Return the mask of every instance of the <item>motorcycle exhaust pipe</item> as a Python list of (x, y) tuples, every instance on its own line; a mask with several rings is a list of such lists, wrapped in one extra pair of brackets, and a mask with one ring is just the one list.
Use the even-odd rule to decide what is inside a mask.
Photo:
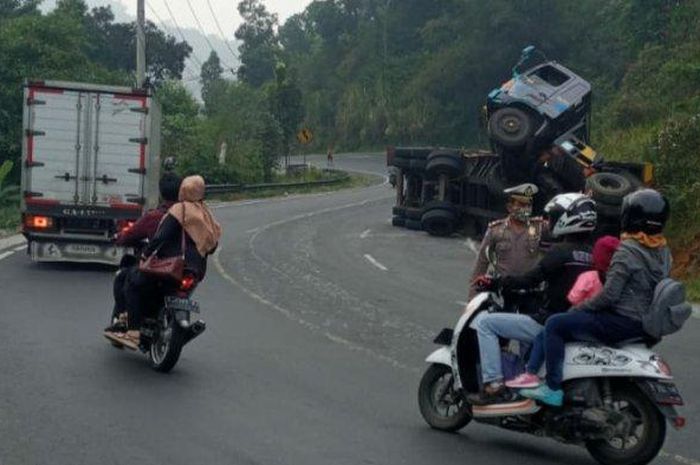
[(205, 331), (206, 327), (206, 323), (201, 320), (197, 320), (188, 326), (185, 330), (185, 338), (184, 344), (188, 343), (195, 338)]

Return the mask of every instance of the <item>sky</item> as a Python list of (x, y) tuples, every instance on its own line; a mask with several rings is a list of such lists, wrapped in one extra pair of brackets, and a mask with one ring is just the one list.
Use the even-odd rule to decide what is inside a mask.
[[(213, 47), (219, 56), (226, 73), (231, 77), (238, 64), (237, 54), (237, 45), (234, 41), (234, 32), (242, 21), (237, 10), (238, 0), (189, 0), (190, 8), (187, 0), (146, 0), (146, 18), (158, 25), (181, 41), (180, 30), (187, 41), (193, 48), (193, 53), (186, 62), (186, 69), (183, 79), (195, 95), (199, 94), (197, 79), (202, 62), (206, 61)], [(111, 5), (117, 22), (131, 21), (136, 15), (137, 0), (85, 0), (89, 7)], [(262, 0), (268, 10), (278, 15), (280, 25), (290, 16), (303, 11), (312, 0)], [(42, 10), (50, 10), (55, 6), (56, 0), (43, 0)]]

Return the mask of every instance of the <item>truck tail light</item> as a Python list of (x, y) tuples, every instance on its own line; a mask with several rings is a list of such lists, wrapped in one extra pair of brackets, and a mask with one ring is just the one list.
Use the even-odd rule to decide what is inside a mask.
[(54, 228), (54, 222), (52, 217), (45, 216), (39, 215), (25, 215), (23, 224), (27, 228), (37, 230), (48, 230)]

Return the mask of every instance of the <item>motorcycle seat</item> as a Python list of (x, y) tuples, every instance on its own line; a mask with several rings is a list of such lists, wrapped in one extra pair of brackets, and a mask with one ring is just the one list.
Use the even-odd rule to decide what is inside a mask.
[(619, 349), (627, 345), (636, 344), (643, 344), (650, 348), (654, 346), (660, 342), (660, 339), (657, 339), (650, 336), (642, 336), (628, 339), (620, 341), (614, 344), (609, 345), (614, 348)]

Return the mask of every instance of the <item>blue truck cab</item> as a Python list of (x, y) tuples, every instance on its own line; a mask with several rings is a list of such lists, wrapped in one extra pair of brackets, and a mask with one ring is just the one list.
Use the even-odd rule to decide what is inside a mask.
[(489, 136), (496, 152), (514, 149), (523, 149), (547, 146), (564, 133), (572, 133), (585, 142), (589, 141), (589, 120), (591, 108), (591, 87), (590, 83), (559, 63), (546, 59), (543, 53), (532, 46), (524, 48), (519, 62), (514, 66), (512, 78), (488, 94), (486, 108)]

